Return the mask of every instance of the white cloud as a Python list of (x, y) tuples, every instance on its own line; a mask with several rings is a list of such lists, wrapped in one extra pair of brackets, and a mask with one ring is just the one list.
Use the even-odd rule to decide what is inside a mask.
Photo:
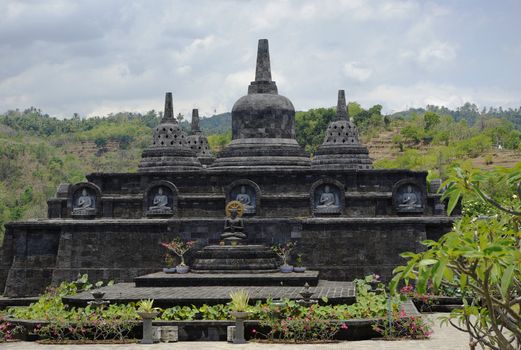
[(420, 49), (418, 57), (418, 60), (423, 63), (428, 63), (433, 61), (431, 60), (435, 60), (448, 61), (453, 60), (456, 56), (456, 50), (454, 46), (447, 42), (434, 42)]
[(372, 73), (372, 69), (361, 66), (358, 62), (347, 62), (349, 63), (345, 63), (343, 67), (343, 71), (346, 77), (351, 78), (357, 81), (362, 82), (363, 82), (369, 79)]
[(176, 69), (177, 73), (181, 74), (182, 75), (188, 74), (192, 72), (192, 70), (191, 66), (187, 65), (182, 65), (184, 66), (180, 66)]
[(52, 115), (69, 116), (76, 112), (86, 116), (107, 111), (162, 109), (164, 92), (173, 91), (176, 110), (188, 115), (193, 107), (199, 107), (202, 114), (229, 111), (236, 100), (247, 92), (247, 85), (254, 79), (256, 47), (258, 38), (268, 38), (270, 42), (272, 73), (280, 92), (292, 100), (297, 110), (335, 105), (337, 89), (349, 90), (349, 99), (367, 103), (380, 103), (386, 108), (436, 102), (458, 104), (468, 98), (479, 104), (498, 104), (521, 105), (520, 83), (521, 67), (518, 61), (521, 27), (516, 25), (519, 6), (512, 4), (490, 7), (486, 13), (477, 6), (434, 1), (406, 0), (369, 0), (201, 1), (159, 0), (152, 4), (144, 0), (90, 0), (86, 2), (72, 2), (64, 0), (30, 1), (0, 1), (0, 11), (4, 14), (0, 26), (0, 111), (35, 106)]
[(367, 104), (374, 104), (379, 103), (384, 105), (384, 109), (388, 112), (401, 110), (412, 107), (424, 107), (427, 105), (436, 105), (454, 108), (461, 106), (466, 102), (473, 102), (480, 106), (505, 106), (516, 107), (519, 103), (519, 96), (521, 96), (521, 89), (514, 91), (510, 91), (506, 89), (497, 87), (474, 88), (464, 87), (458, 87), (451, 84), (437, 84), (425, 82), (421, 82), (408, 86), (380, 84), (367, 93), (361, 100), (365, 100)]

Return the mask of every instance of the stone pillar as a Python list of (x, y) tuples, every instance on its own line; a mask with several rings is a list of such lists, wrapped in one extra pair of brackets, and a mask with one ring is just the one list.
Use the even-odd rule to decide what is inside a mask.
[(201, 132), (199, 125), (199, 118), (198, 109), (193, 109), (192, 113), (191, 130), (191, 134), (193, 135)]
[(161, 122), (176, 120), (174, 118), (173, 105), (173, 101), (172, 92), (167, 92), (165, 98), (165, 102), (163, 118)]
[(347, 109), (345, 94), (345, 90), (339, 90), (338, 93), (338, 99), (337, 104), (336, 115), (337, 119), (341, 120), (341, 119), (345, 120), (349, 120)]
[(270, 63), (269, 48), (268, 39), (260, 39), (258, 43), (258, 48), (256, 70), (255, 81), (272, 81)]

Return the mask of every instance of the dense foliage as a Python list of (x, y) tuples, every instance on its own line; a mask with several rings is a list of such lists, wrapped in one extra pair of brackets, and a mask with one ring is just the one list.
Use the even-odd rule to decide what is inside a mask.
[[(83, 275), (73, 282), (65, 282), (54, 288), (50, 288), (33, 305), (22, 307), (12, 307), (7, 310), (7, 316), (16, 319), (39, 321), (30, 331), (45, 339), (61, 340), (100, 340), (113, 339), (122, 340), (129, 336), (139, 319), (138, 312), (159, 311), (158, 318), (162, 320), (230, 320), (232, 311), (244, 310), (248, 312), (251, 319), (260, 320), (260, 329), (267, 330), (267, 334), (258, 333), (257, 337), (298, 341), (321, 340), (330, 340), (339, 330), (348, 328), (343, 321), (351, 319), (376, 319), (385, 317), (388, 309), (388, 295), (384, 292), (383, 284), (379, 284), (379, 292), (374, 291), (369, 283), (372, 275), (363, 280), (356, 280), (356, 302), (351, 305), (329, 305), (327, 299), (323, 298), (320, 305), (304, 306), (293, 300), (286, 299), (277, 301), (271, 300), (264, 302), (258, 301), (254, 304), (248, 304), (248, 299), (240, 295), (242, 307), (238, 307), (238, 297), (232, 295), (232, 301), (226, 304), (194, 306), (176, 306), (162, 310), (153, 306), (154, 300), (143, 300), (137, 303), (100, 305), (101, 306), (71, 307), (63, 304), (61, 297), (103, 286), (101, 282), (94, 284), (89, 283), (87, 275)], [(8, 331), (14, 332), (16, 326), (8, 322), (0, 323), (0, 337)], [(392, 297), (392, 309), (395, 313), (400, 311), (401, 299), (397, 297)], [(234, 293), (244, 294), (244, 290), (238, 290)]]
[[(513, 169), (497, 169), (488, 173), (464, 170), (457, 168), (454, 175), (446, 183), (447, 187), (444, 196), (448, 201), (448, 211), (451, 212), (463, 195), (485, 202), (488, 215), (482, 215), (479, 207), (476, 211), (469, 210), (454, 226), (453, 231), (446, 234), (438, 241), (427, 241), (423, 243), (430, 249), (421, 253), (405, 253), (401, 255), (408, 259), (407, 265), (396, 268), (393, 283), (394, 289), (400, 280), (409, 283), (413, 281), (418, 292), (423, 294), (430, 282), (436, 290), (441, 287), (457, 288), (473, 297), (471, 303), (464, 298), (464, 307), (453, 312), (446, 320), (462, 330), (469, 333), (473, 345), (479, 344), (490, 349), (512, 350), (521, 348), (521, 163)], [(503, 197), (494, 197), (487, 190), (485, 185), (492, 182), (509, 194)]]

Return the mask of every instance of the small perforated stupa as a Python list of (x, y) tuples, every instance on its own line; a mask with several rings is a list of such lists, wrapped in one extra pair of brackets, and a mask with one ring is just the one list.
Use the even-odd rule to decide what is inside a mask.
[(336, 114), (336, 120), (329, 124), (325, 134), (324, 142), (318, 148), (312, 161), (312, 167), (317, 168), (322, 167), (326, 164), (329, 168), (348, 169), (372, 169), (372, 161), (369, 157), (369, 153), (367, 148), (359, 142), (357, 127), (350, 120), (347, 108), (344, 90), (339, 90)]
[(191, 130), (191, 135), (187, 137), (187, 143), (188, 147), (195, 151), (197, 158), (203, 166), (206, 166), (212, 164), (214, 160), (213, 156), (211, 152), (207, 137), (201, 132), (199, 125), (199, 116), (198, 109), (193, 109), (192, 113)]
[(138, 171), (141, 172), (159, 172), (183, 170), (198, 169), (203, 167), (197, 158), (196, 152), (187, 145), (187, 136), (174, 118), (172, 92), (166, 92), (164, 114), (160, 124), (153, 130), (153, 140), (152, 145), (143, 151), (140, 165)]

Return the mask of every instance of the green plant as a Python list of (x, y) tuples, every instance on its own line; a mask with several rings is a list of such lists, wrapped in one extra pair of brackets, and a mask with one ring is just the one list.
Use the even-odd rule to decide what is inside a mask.
[(283, 261), (283, 264), (287, 266), (290, 255), (291, 251), (296, 247), (296, 242), (290, 241), (286, 242), (288, 243), (282, 244), (274, 245), (271, 247), (272, 251), (276, 253)]
[(392, 322), (390, 323), (385, 319), (378, 320), (372, 327), (376, 332), (380, 334), (385, 338), (391, 339), (400, 338), (423, 339), (429, 338), (433, 334), (432, 328), (428, 322), (421, 316), (417, 316), (407, 315), (403, 309), (398, 312), (393, 310)]
[(167, 253), (166, 252), (163, 256), (163, 258), (165, 265), (167, 268), (171, 268), (173, 267), (175, 263), (175, 259), (174, 258), (171, 254)]
[(38, 324), (34, 327), (33, 332), (43, 339), (51, 339), (56, 341), (71, 340), (107, 340), (109, 339), (122, 340), (127, 338), (136, 324), (136, 320), (139, 318), (133, 306), (129, 305), (119, 305), (113, 304), (106, 308), (88, 307), (84, 309), (80, 309), (66, 317), (57, 317), (50, 322), (44, 325)]
[(16, 336), (22, 332), (23, 328), (22, 326), (16, 325), (10, 322), (4, 321), (3, 318), (0, 318), (0, 343), (3, 342), (15, 339)]
[[(478, 198), (492, 206), (496, 212), (492, 217), (463, 217), (454, 225), (453, 230), (442, 237), (438, 242), (428, 241), (423, 242), (430, 249), (421, 253), (405, 253), (401, 255), (409, 260), (406, 265), (396, 268), (391, 285), (394, 290), (400, 280), (415, 280), (418, 293), (424, 293), (428, 283), (432, 282), (434, 290), (438, 290), (441, 286), (458, 287), (464, 293), (468, 292), (474, 297), (470, 303), (465, 298), (463, 308), (455, 310), (444, 321), (470, 334), (473, 344), (478, 344), (494, 349), (509, 350), (518, 349), (521, 345), (521, 206), (519, 199), (521, 182), (521, 163), (511, 169), (499, 168), (488, 173), (456, 169), (454, 175), (444, 184), (448, 187), (443, 197), (448, 200), (448, 213), (452, 212), (462, 196), (470, 195)], [(494, 181), (510, 191), (511, 196), (502, 200), (495, 199), (483, 189), (483, 184), (487, 181)]]
[(260, 322), (260, 326), (269, 329), (268, 334), (263, 334), (254, 330), (255, 336), (263, 337), (273, 341), (275, 339), (294, 342), (325, 341), (330, 341), (340, 329), (347, 329), (346, 323), (333, 322), (328, 319), (324, 319), (323, 315), (316, 311), (320, 308), (314, 304), (309, 307), (304, 309), (306, 311), (296, 316), (289, 316), (281, 318), (268, 318)]
[(231, 300), (230, 304), (230, 308), (232, 311), (241, 312), (247, 311), (247, 310), (249, 303), (250, 296), (248, 291), (244, 289), (237, 289), (239, 290), (232, 291), (229, 293)]
[(156, 312), (160, 310), (159, 308), (155, 308), (153, 307), (154, 301), (154, 299), (144, 299), (139, 301), (138, 301), (137, 305), (138, 309), (137, 310), (138, 312), (147, 313), (151, 313)]
[[(70, 282), (63, 282), (57, 287), (48, 287), (45, 293), (39, 297), (38, 301), (26, 307), (12, 307), (7, 310), (7, 314), (11, 317), (22, 319), (37, 320), (47, 321), (57, 318), (69, 318), (77, 310), (68, 308), (62, 303), (62, 297), (69, 295), (73, 295), (79, 292), (88, 291), (95, 287), (100, 288), (104, 283), (101, 281), (94, 283), (89, 282), (88, 275), (78, 275), (77, 280)], [(109, 281), (106, 285), (112, 285), (113, 281)]]
[[(195, 319), (195, 316), (199, 313), (199, 309), (195, 306), (189, 307), (191, 306), (173, 306), (175, 307), (168, 308), (164, 310), (161, 316), (161, 319), (166, 320), (191, 320)], [(227, 317), (222, 317), (221, 319), (227, 319)]]
[(197, 242), (193, 241), (186, 241), (180, 238), (181, 237), (177, 237), (172, 240), (173, 241), (168, 242), (164, 242), (160, 243), (161, 245), (170, 251), (171, 251), (181, 258), (181, 262), (180, 265), (182, 266), (186, 266), (186, 264), (184, 258), (184, 254), (190, 250), (195, 244)]
[(301, 254), (297, 254), (297, 256), (295, 260), (295, 266), (300, 267), (304, 266), (303, 265), (302, 258), (303, 255)]

